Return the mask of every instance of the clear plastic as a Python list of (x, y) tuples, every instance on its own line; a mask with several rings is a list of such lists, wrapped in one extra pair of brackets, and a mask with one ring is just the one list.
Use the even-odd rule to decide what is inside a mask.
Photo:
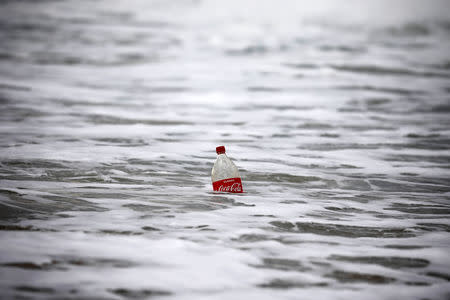
[(221, 153), (223, 154), (219, 154), (214, 165), (212, 169), (211, 176), (212, 182), (214, 182), (230, 178), (240, 178), (239, 172), (237, 168), (233, 162), (229, 159), (225, 153)]

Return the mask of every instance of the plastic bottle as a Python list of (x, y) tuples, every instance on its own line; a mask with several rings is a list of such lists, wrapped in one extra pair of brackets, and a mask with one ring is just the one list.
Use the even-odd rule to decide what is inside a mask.
[(242, 184), (238, 169), (233, 162), (229, 159), (225, 153), (225, 147), (223, 146), (216, 147), (216, 152), (218, 155), (217, 159), (212, 169), (211, 176), (213, 188), (214, 191), (236, 193), (242, 193), (243, 191)]

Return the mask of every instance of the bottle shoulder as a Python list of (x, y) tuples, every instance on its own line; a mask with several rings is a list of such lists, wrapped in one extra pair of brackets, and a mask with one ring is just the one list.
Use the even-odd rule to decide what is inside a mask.
[(230, 158), (225, 154), (220, 154), (217, 158), (212, 169), (211, 174), (212, 182), (217, 181), (229, 178), (235, 178), (240, 177), (239, 172), (237, 168)]

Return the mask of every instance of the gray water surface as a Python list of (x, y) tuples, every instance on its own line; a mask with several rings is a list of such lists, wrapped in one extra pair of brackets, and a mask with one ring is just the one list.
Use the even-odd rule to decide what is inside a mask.
[[(177, 1), (0, 1), (0, 299), (437, 299), (450, 298), (450, 117), (450, 6), (443, 1)], [(210, 174), (217, 145), (224, 145), (242, 175), (245, 194), (212, 193)]]

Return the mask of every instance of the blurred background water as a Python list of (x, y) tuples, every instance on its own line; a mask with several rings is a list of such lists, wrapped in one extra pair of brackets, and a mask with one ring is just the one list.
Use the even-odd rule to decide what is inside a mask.
[[(448, 1), (185, 1), (0, 1), (0, 299), (11, 299), (363, 299), (448, 299), (450, 295), (450, 204), (450, 115), (450, 6)], [(215, 159), (215, 146), (223, 144), (240, 170), (246, 194), (240, 195), (213, 193), (209, 175)]]

